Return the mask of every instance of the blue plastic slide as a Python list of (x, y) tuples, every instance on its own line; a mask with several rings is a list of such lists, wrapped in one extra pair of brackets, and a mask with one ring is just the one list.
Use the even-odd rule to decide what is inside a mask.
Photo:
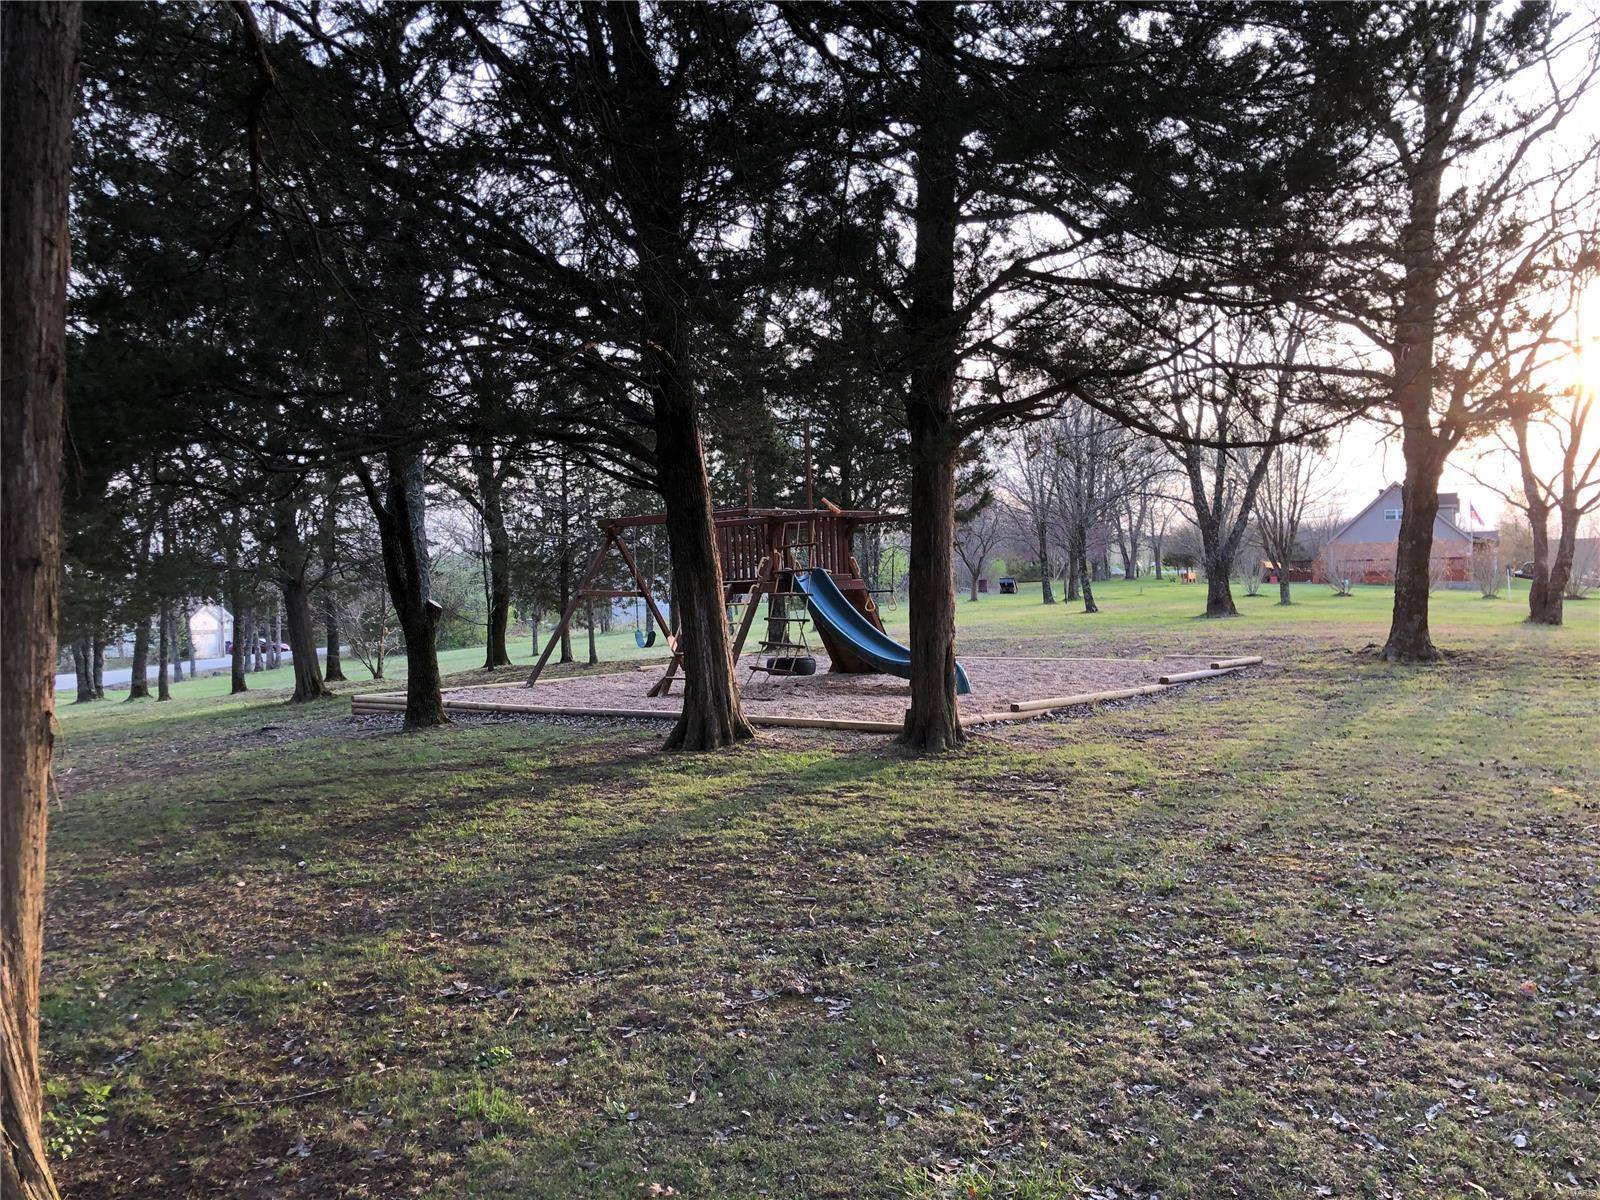
[[(910, 676), (910, 652), (879, 629), (843, 595), (826, 570), (819, 569), (796, 572), (796, 585), (806, 594), (810, 616), (820, 629), (844, 643), (862, 660), (884, 673), (903, 678)], [(958, 662), (956, 666), (956, 690), (958, 694), (969, 694), (971, 689), (966, 673)]]

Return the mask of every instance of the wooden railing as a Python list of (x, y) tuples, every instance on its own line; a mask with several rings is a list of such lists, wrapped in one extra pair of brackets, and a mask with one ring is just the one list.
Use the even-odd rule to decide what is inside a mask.
[[(822, 568), (839, 577), (851, 578), (857, 573), (853, 553), (853, 535), (859, 525), (900, 519), (895, 515), (865, 511), (731, 509), (718, 511), (714, 516), (716, 544), (725, 584), (735, 586), (752, 584), (761, 576), (763, 564), (778, 556), (778, 569)], [(609, 526), (619, 529), (664, 524), (664, 518), (656, 515), (640, 515), (600, 521), (602, 528)]]

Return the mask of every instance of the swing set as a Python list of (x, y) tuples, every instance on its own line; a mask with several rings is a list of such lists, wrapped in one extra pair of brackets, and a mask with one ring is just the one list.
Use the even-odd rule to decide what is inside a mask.
[[(817, 665), (806, 640), (807, 602), (797, 580), (806, 572), (825, 572), (847, 603), (881, 633), (883, 626), (871, 591), (852, 552), (854, 534), (860, 526), (900, 521), (901, 515), (867, 510), (843, 510), (823, 499), (821, 508), (766, 509), (749, 506), (717, 510), (713, 514), (714, 533), (724, 586), (723, 605), (728, 615), (735, 662), (740, 659), (763, 597), (767, 599), (766, 636), (759, 641), (762, 656), (751, 669), (781, 675), (810, 674)], [(581, 603), (587, 599), (632, 599), (643, 603), (635, 609), (635, 643), (641, 650), (654, 647), (659, 631), (672, 655), (665, 672), (648, 691), (649, 696), (666, 695), (683, 664), (678, 637), (654, 596), (657, 539), (666, 517), (655, 514), (638, 514), (599, 520), (600, 543), (528, 679), (528, 686), (535, 684)], [(875, 673), (880, 669), (857, 653), (851, 644), (820, 623), (816, 627), (830, 659), (830, 673)], [(632, 587), (612, 588), (593, 586), (613, 551), (621, 561)], [(649, 531), (651, 574), (642, 572), (630, 542)]]

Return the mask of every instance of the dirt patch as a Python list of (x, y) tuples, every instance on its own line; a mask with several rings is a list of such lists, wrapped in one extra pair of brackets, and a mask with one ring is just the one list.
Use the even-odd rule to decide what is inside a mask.
[[(1011, 702), (1092, 692), (1157, 682), (1161, 675), (1204, 668), (1210, 661), (1205, 657), (1171, 657), (1151, 659), (974, 657), (961, 659), (973, 690), (958, 701), (963, 716), (1006, 711)], [(777, 677), (751, 669), (761, 660), (747, 655), (738, 666), (743, 702), (751, 716), (815, 717), (880, 721), (901, 721), (910, 700), (909, 682), (892, 676), (829, 674), (826, 655), (819, 655), (816, 675)], [(646, 693), (662, 672), (659, 663), (602, 675), (543, 681), (531, 688), (505, 686), (452, 689), (447, 700), (486, 702), (506, 707), (549, 706), (657, 712), (667, 715), (681, 711), (682, 683), (667, 696), (649, 697)]]

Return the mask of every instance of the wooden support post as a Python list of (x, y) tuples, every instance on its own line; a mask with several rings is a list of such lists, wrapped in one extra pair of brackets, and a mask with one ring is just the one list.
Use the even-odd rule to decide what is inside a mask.
[(566, 630), (579, 604), (584, 597), (585, 588), (597, 573), (601, 563), (615, 536), (614, 531), (607, 529), (603, 540), (592, 559), (579, 585), (561, 617), (527, 681), (527, 686), (531, 687), (536, 683), (562, 633)]
[(776, 590), (774, 574), (771, 569), (771, 558), (763, 561), (757, 572), (757, 583), (748, 594), (746, 609), (733, 648), (732, 657), (736, 668), (762, 596)]
[(630, 551), (619, 536), (614, 539), (621, 555), (631, 574), (654, 620), (667, 639), (669, 648), (676, 652), (676, 646), (666, 620), (660, 611), (647, 584)]
[(1264, 659), (1260, 656), (1245, 656), (1240, 657), (1221, 659), (1213, 661), (1209, 664), (1211, 670), (1217, 670), (1261, 664)]
[(677, 635), (669, 632), (669, 645), (672, 650), (672, 657), (664, 674), (647, 692), (647, 696), (652, 698), (667, 695), (670, 691), (672, 682), (681, 664), (682, 656), (677, 647)]
[[(769, 581), (763, 581), (764, 564), (758, 571), (756, 586), (750, 591), (745, 615), (733, 647), (732, 656), (735, 668), (752, 622), (759, 598), (764, 592)], [(669, 694), (672, 683), (681, 664), (682, 656), (678, 653), (675, 635), (668, 635), (673, 651), (673, 657), (662, 677), (647, 691), (647, 696), (652, 698)], [(738, 592), (731, 586), (724, 589), (723, 607), (724, 611)]]

